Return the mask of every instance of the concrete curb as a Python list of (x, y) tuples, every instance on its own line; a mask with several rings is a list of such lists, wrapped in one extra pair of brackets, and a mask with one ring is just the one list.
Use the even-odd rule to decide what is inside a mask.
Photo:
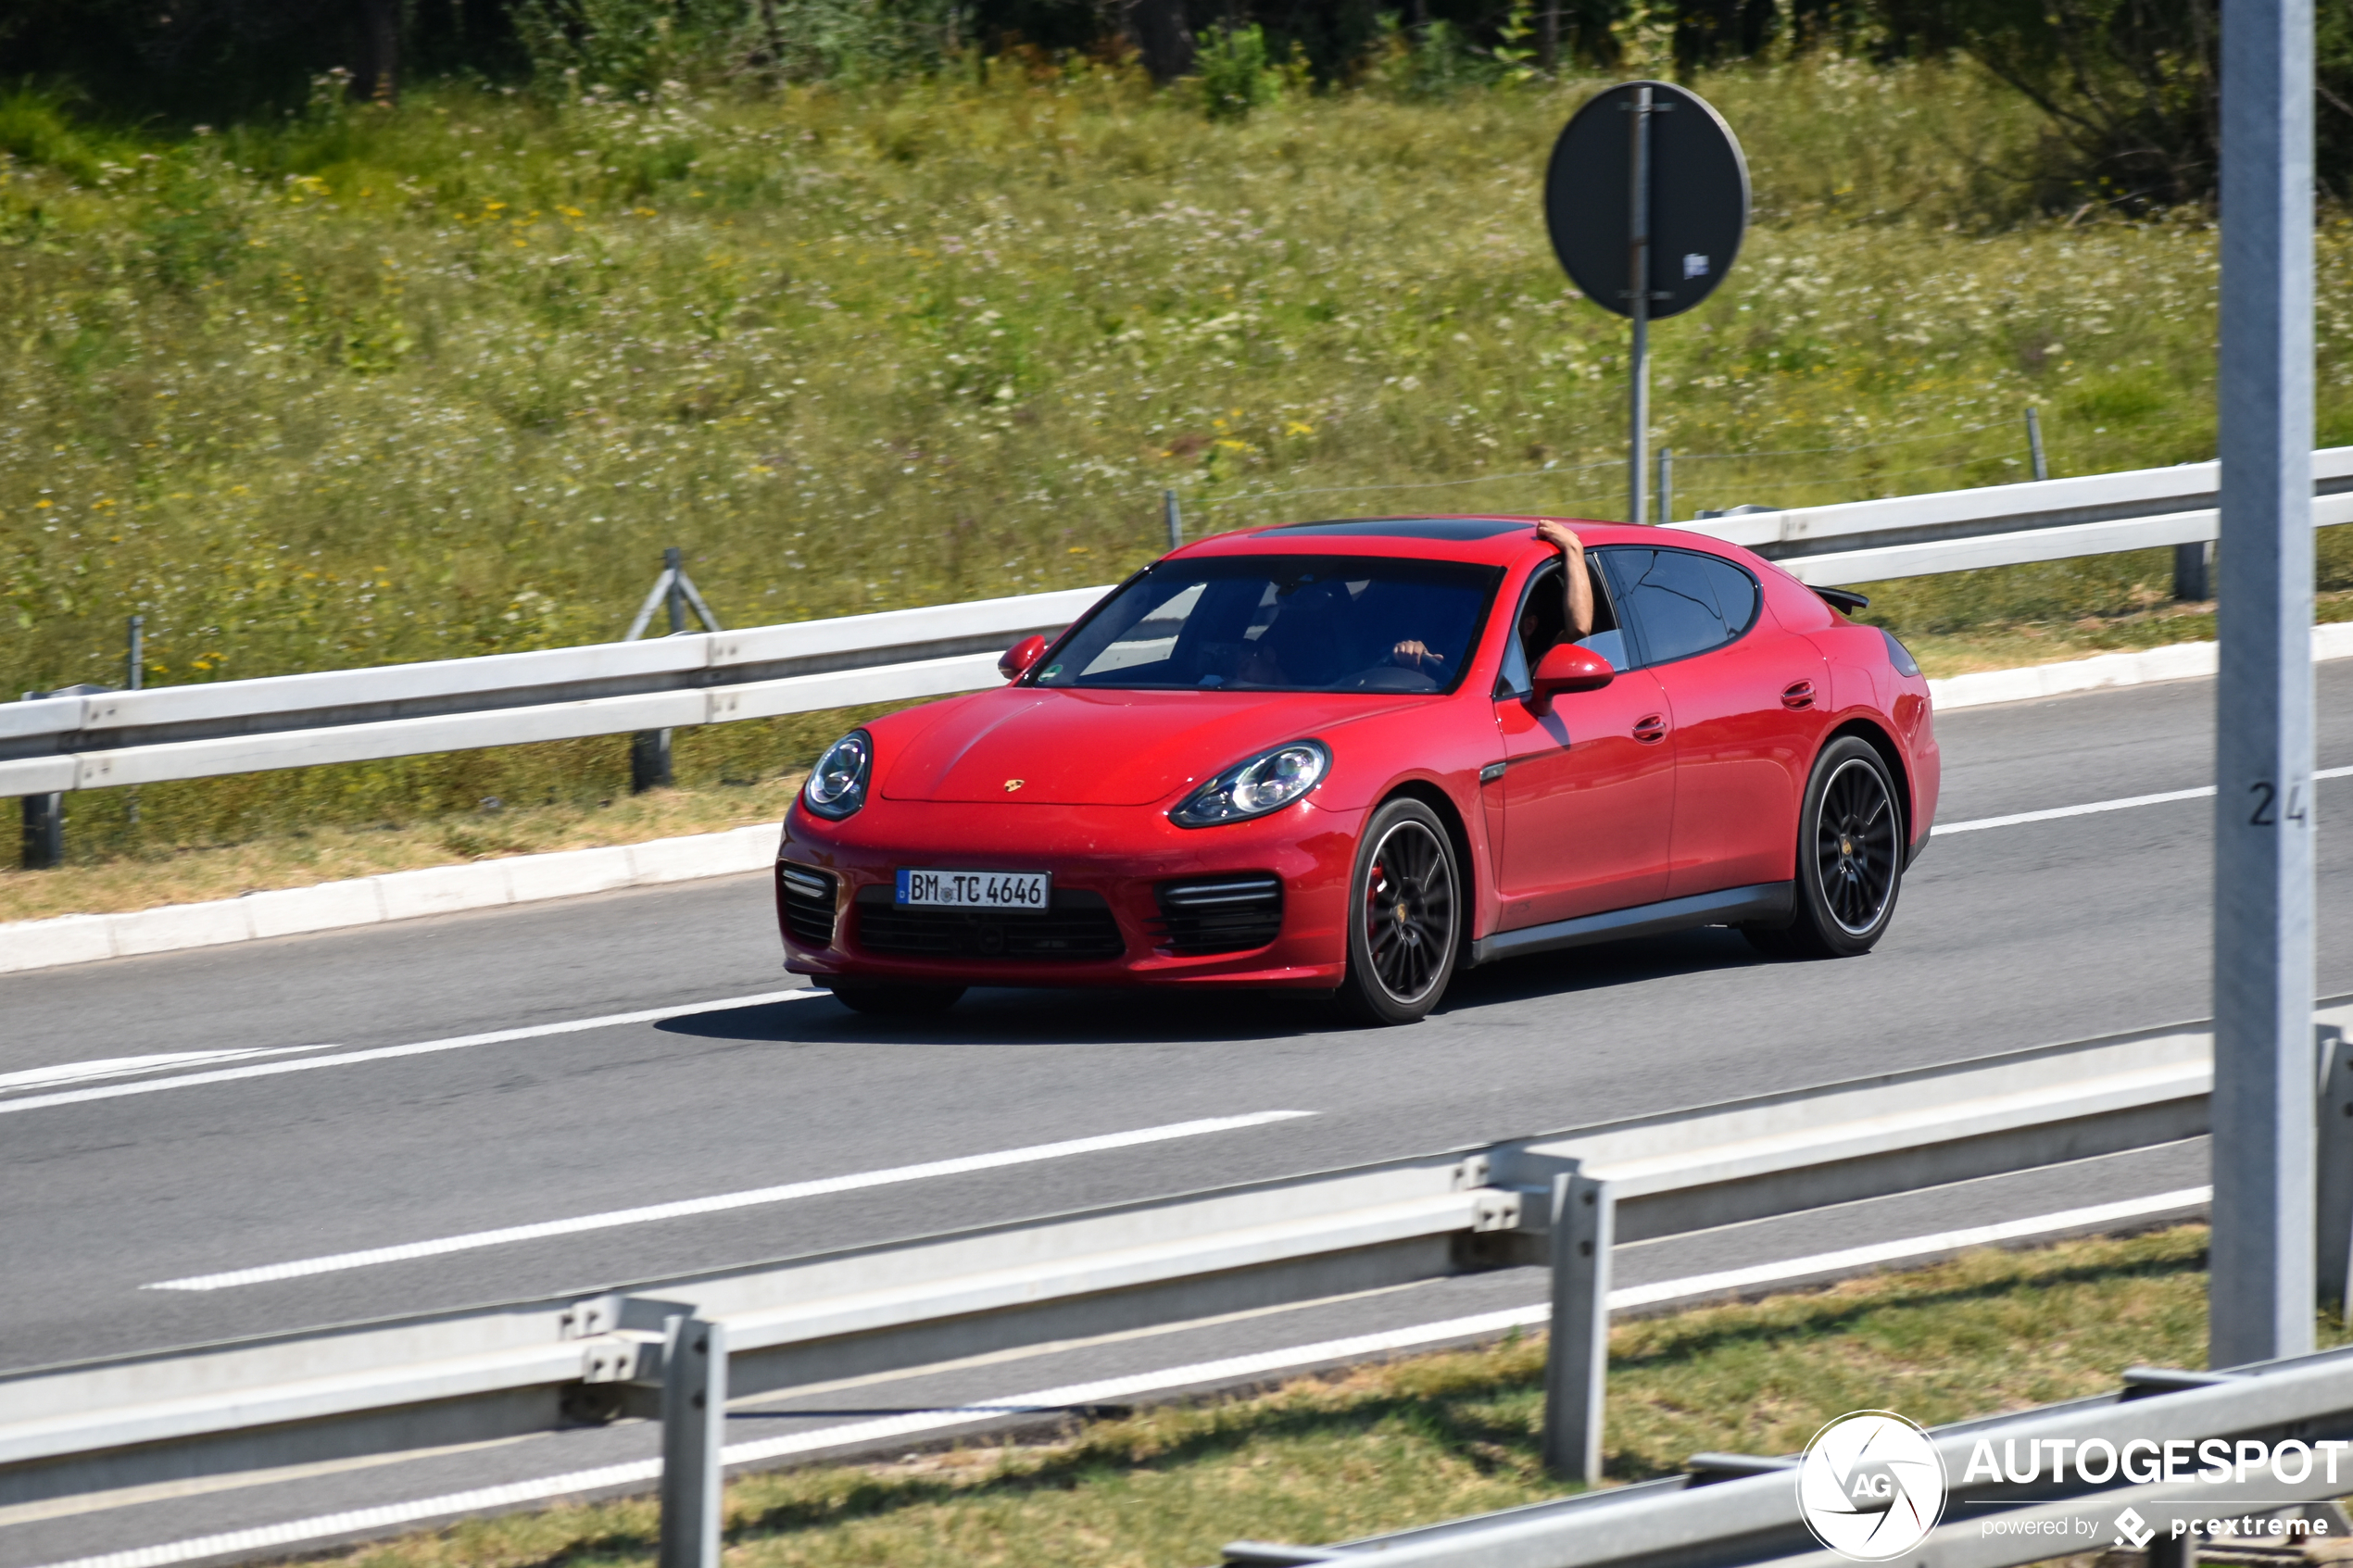
[[(2218, 671), (2218, 644), (2203, 642), (2167, 646), (2137, 652), (2104, 655), (2083, 659), (2003, 671), (1975, 672), (1929, 683), (1936, 711), (2068, 695), (2101, 689), (2210, 676)], [(2315, 662), (2353, 656), (2353, 622), (2336, 622), (2312, 628), (2312, 656)]]
[(516, 857), (391, 873), (225, 899), (124, 913), (84, 915), (0, 924), (0, 973), (379, 923), (416, 917), (765, 870), (774, 862), (780, 828), (760, 824), (725, 832), (669, 838), (635, 845)]
[[(763, 824), (720, 833), (669, 838), (642, 844), (517, 857), (398, 872), (197, 904), (0, 924), (0, 974), (384, 922), (416, 917), (764, 870), (775, 858), (780, 829)], [(2213, 675), (2217, 667), (2217, 644), (2192, 643), (2028, 668), (1972, 673), (1929, 683), (1937, 711)], [(2353, 657), (2353, 621), (2316, 626), (2311, 636), (2315, 660)]]

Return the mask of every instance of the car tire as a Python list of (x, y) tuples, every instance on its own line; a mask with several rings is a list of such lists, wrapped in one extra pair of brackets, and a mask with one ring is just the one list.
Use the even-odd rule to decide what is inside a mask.
[(1869, 951), (1886, 932), (1896, 905), (1907, 847), (1899, 794), (1882, 756), (1868, 743), (1850, 734), (1834, 739), (1818, 758), (1802, 801), (1796, 851), (1793, 919), (1783, 926), (1743, 925), (1743, 933), (1758, 951), (1774, 958), (1828, 958), (1857, 956)]
[(886, 983), (848, 983), (837, 981), (829, 986), (835, 998), (857, 1012), (875, 1016), (909, 1017), (935, 1014), (953, 1007), (966, 987)]
[(1378, 1025), (1410, 1024), (1427, 1016), (1441, 998), (1456, 968), (1467, 910), (1467, 894), (1451, 836), (1436, 814), (1419, 800), (1398, 797), (1375, 811), (1359, 845), (1352, 879), (1347, 934), (1347, 971), (1337, 998), (1345, 1011), (1359, 1022)]

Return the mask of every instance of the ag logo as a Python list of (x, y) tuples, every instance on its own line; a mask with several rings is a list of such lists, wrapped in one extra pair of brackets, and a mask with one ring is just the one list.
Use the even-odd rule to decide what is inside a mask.
[(1797, 1491), (1801, 1513), (1815, 1537), (1831, 1552), (1859, 1562), (1883, 1562), (1912, 1550), (1938, 1523), (1945, 1500), (1946, 1480), (1942, 1460), (1925, 1432), (1905, 1418), (1887, 1411), (1865, 1411), (1840, 1417), (1818, 1432), (1806, 1449), (1798, 1470)]

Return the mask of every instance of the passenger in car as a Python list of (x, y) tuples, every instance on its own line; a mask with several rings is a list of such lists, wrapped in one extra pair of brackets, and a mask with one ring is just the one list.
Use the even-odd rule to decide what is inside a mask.
[[(1594, 618), (1594, 599), (1590, 573), (1581, 540), (1563, 524), (1547, 518), (1537, 524), (1538, 535), (1561, 552), (1564, 561), (1565, 608), (1568, 639), (1579, 642), (1592, 635)], [(1523, 632), (1530, 631), (1524, 617)]]
[[(1624, 667), (1618, 647), (1593, 644), (1595, 597), (1581, 540), (1565, 525), (1547, 518), (1537, 524), (1537, 534), (1562, 553), (1564, 594), (1557, 621), (1552, 607), (1531, 598), (1517, 627), (1530, 668), (1562, 637), (1594, 646), (1616, 667)], [(1422, 641), (1410, 639), (1399, 641), (1391, 651), (1391, 661), (1411, 671), (1433, 668), (1441, 661)]]

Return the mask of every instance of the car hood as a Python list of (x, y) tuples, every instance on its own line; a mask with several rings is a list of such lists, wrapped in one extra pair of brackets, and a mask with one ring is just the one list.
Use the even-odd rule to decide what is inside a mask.
[(1142, 805), (1156, 802), (1264, 749), (1401, 706), (1396, 696), (1205, 692), (1097, 691), (1011, 686), (944, 705), (928, 726), (900, 728), (887, 720), (875, 727), (882, 795), (888, 799), (938, 802), (1003, 802), (1043, 805)]

